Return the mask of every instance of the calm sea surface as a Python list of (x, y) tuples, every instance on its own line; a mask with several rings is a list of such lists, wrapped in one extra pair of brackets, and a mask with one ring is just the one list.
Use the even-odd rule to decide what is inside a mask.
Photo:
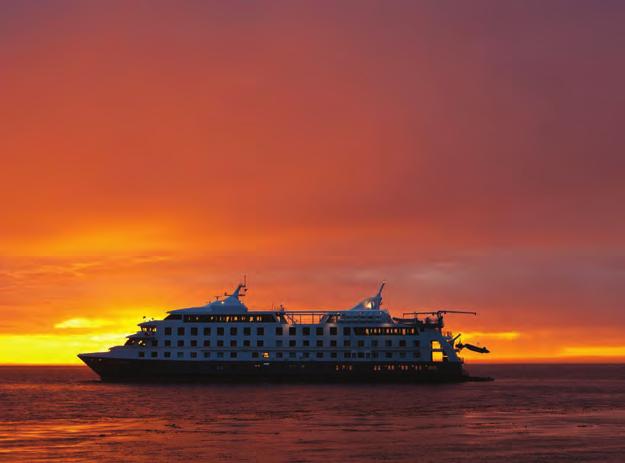
[(571, 461), (625, 462), (625, 365), (516, 365), (469, 365), (472, 374), (496, 376), (496, 382), (436, 386), (404, 385), (137, 385), (101, 383), (86, 367), (0, 367), (0, 461), (100, 461), (125, 462), (204, 461), (348, 462), (389, 461), (458, 462)]

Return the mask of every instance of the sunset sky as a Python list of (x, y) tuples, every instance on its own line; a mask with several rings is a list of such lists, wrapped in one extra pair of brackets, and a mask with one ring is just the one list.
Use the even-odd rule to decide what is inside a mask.
[(167, 310), (204, 303), (236, 285), (245, 273), (251, 286), (245, 303), (260, 310), (282, 303), (289, 309), (349, 308), (386, 280), (385, 307), (393, 312), (442, 307), (478, 311), (480, 316), (448, 316), (448, 327), (493, 350), (489, 358), (468, 353), (467, 361), (625, 361), (625, 60), (625, 3), (617, 1), (429, 1), (112, 2), (4, 1), (0, 7), (0, 363), (78, 363), (77, 352), (101, 350), (124, 341), (144, 315), (161, 318)]

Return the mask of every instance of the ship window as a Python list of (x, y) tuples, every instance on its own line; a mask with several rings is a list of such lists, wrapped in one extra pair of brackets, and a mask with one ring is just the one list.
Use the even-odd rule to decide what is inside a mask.
[(179, 314), (171, 314), (166, 317), (165, 320), (181, 320), (182, 318), (183, 317)]
[(258, 347), (263, 347), (264, 345), (264, 341), (259, 339), (258, 341), (257, 339), (257, 343), (256, 343)]
[(197, 352), (191, 352), (190, 354), (191, 358), (197, 358)]
[(244, 341), (243, 339), (243, 346), (246, 347), (250, 347), (251, 343), (249, 339), (245, 339)]
[(262, 327), (258, 327), (257, 330), (257, 335), (260, 336), (264, 335), (264, 328)]
[(204, 358), (209, 358), (210, 356), (210, 352), (206, 351), (203, 354)]
[(203, 342), (203, 346), (206, 347), (210, 347), (210, 340), (204, 340)]
[(209, 327), (205, 327), (203, 330), (204, 337), (205, 336), (207, 336), (211, 334), (211, 328)]
[(235, 340), (231, 340), (230, 343), (230, 347), (237, 347), (237, 341)]
[(222, 340), (217, 340), (217, 347), (223, 347), (224, 345), (224, 341)]
[(310, 353), (308, 352), (303, 352), (303, 358), (308, 358), (310, 357)]
[(402, 339), (400, 340), (399, 341), (399, 347), (406, 347), (406, 340)]
[(351, 345), (351, 344), (350, 340), (344, 340), (344, 347), (350, 347)]
[(249, 327), (245, 327), (243, 330), (243, 334), (246, 336), (250, 336), (251, 334), (251, 328)]
[(392, 353), (390, 352), (385, 352), (385, 357), (388, 358), (392, 358)]
[(164, 330), (164, 334), (167, 335), (171, 335), (172, 333), (172, 328), (170, 327), (166, 327)]
[(418, 340), (414, 340), (414, 347), (420, 347), (420, 341)]
[(331, 352), (331, 358), (337, 358), (337, 353), (335, 352)]
[(372, 358), (378, 358), (378, 353), (379, 352), (375, 351), (371, 353)]
[(332, 347), (336, 347), (337, 345), (337, 341), (335, 340), (331, 340), (330, 342), (330, 346)]
[(145, 352), (141, 351), (138, 353), (139, 358), (140, 357), (145, 357)]
[(171, 352), (164, 352), (164, 357), (166, 358), (170, 358), (171, 356)]
[(321, 352), (317, 352), (316, 355), (317, 358), (323, 358), (323, 353)]
[(165, 340), (164, 343), (165, 347), (170, 347), (171, 345), (171, 340)]
[(317, 327), (316, 330), (316, 335), (321, 336), (323, 335), (323, 327)]
[(385, 346), (388, 347), (392, 347), (392, 341), (390, 340), (386, 340), (385, 342)]
[(294, 327), (289, 327), (289, 335), (296, 335), (296, 328)]
[(305, 347), (309, 347), (310, 343), (309, 340), (303, 340), (303, 346)]
[(276, 342), (276, 346), (278, 347), (282, 347), (283, 345), (283, 341), (281, 340), (277, 340)]
[(359, 348), (360, 347), (364, 347), (364, 341), (360, 340), (359, 340), (357, 344)]
[(289, 347), (295, 347), (296, 345), (296, 341), (294, 340), (290, 340), (289, 343)]
[(268, 352), (263, 352), (263, 356), (262, 354), (263, 359), (269, 359), (270, 356)]
[(343, 356), (345, 357), (343, 358), (351, 358), (351, 353), (349, 352), (344, 352)]
[(400, 352), (399, 356), (401, 357), (399, 358), (406, 358), (406, 353), (404, 352)]
[(344, 327), (343, 332), (344, 335), (350, 335), (351, 329), (348, 327)]
[(378, 347), (378, 341), (376, 340), (372, 340), (371, 342), (371, 346), (374, 347)]
[(235, 336), (233, 335), (237, 335), (237, 328), (235, 327), (231, 327), (230, 330), (230, 335)]
[(197, 340), (193, 339), (195, 340), (191, 340), (190, 343), (191, 347), (197, 347)]
[(310, 335), (310, 327), (303, 327), (303, 335), (307, 335), (306, 336)]
[(330, 335), (337, 335), (337, 327), (330, 327)]
[(224, 357), (224, 353), (222, 352), (217, 352), (217, 356), (218, 358), (222, 358)]
[(152, 340), (151, 343), (152, 346), (155, 347), (158, 345), (158, 341), (156, 340)]
[(257, 358), (259, 357), (259, 353), (257, 352), (252, 352), (252, 358)]
[(364, 358), (364, 352), (358, 352), (358, 358)]
[(289, 352), (289, 358), (294, 358), (296, 357), (296, 353), (294, 352)]
[(218, 327), (217, 330), (217, 334), (218, 336), (223, 335), (224, 335), (224, 328), (222, 327)]
[(283, 352), (277, 352), (276, 354), (277, 358), (283, 358)]
[(179, 327), (177, 330), (177, 334), (180, 335), (184, 335), (185, 333), (185, 328), (183, 327)]
[(179, 347), (183, 347), (184, 345), (184, 340), (178, 340), (177, 342), (177, 346)]
[(189, 330), (191, 331), (191, 335), (193, 336), (197, 336), (198, 334), (198, 329), (197, 327), (193, 327)]
[(177, 358), (183, 358), (184, 354), (183, 352), (177, 352)]
[(283, 328), (281, 327), (276, 327), (276, 335), (279, 336), (283, 335)]
[(323, 347), (323, 340), (317, 340), (316, 342), (316, 346), (319, 347)]

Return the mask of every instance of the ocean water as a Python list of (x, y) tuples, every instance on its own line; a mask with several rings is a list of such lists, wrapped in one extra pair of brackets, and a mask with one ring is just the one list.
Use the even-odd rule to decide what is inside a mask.
[(393, 461), (420, 462), (625, 462), (625, 365), (468, 365), (471, 374), (496, 376), (495, 382), (442, 385), (270, 385), (189, 385), (103, 384), (86, 367), (0, 367), (0, 461), (36, 462), (41, 461), (174, 462), (178, 461), (345, 462)]

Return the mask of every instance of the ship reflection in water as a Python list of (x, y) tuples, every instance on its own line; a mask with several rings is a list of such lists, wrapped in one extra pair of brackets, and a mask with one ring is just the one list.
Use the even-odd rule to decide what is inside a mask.
[(100, 383), (86, 367), (0, 367), (0, 461), (112, 461), (145, 462), (174, 461), (282, 461), (286, 462), (329, 461), (515, 461), (625, 461), (625, 365), (494, 366), (474, 365), (476, 373), (498, 377), (496, 382), (441, 385), (233, 385), (149, 385)]

